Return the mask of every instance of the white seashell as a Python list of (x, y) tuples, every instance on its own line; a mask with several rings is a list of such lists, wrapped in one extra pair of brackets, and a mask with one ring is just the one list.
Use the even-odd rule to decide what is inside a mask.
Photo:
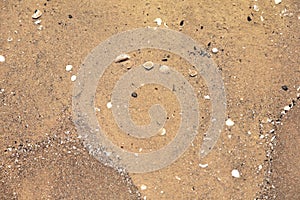
[(35, 10), (34, 14), (32, 16), (33, 19), (37, 19), (42, 16), (42, 12), (39, 10)]
[(72, 75), (71, 78), (72, 83), (73, 82), (77, 79), (76, 75)]
[(160, 135), (162, 136), (166, 135), (166, 129), (164, 128), (162, 128), (159, 132)]
[(170, 73), (170, 68), (168, 66), (164, 65), (162, 65), (161, 67), (160, 65), (159, 71), (162, 73), (166, 74)]
[(208, 167), (208, 164), (200, 164), (198, 165), (202, 168), (204, 168)]
[(107, 103), (107, 107), (108, 109), (112, 108), (112, 103), (110, 102)]
[(0, 55), (0, 62), (5, 62), (5, 57), (2, 55)]
[(212, 48), (212, 53), (216, 54), (217, 52), (218, 54), (218, 49), (216, 48)]
[(210, 100), (210, 96), (209, 95), (205, 95), (204, 98), (204, 99), (209, 100)]
[(149, 61), (148, 61), (144, 63), (143, 66), (146, 70), (151, 70), (154, 66), (153, 62)]
[(190, 77), (194, 77), (197, 76), (198, 72), (197, 71), (192, 69), (193, 70), (189, 69), (189, 73)]
[(226, 120), (226, 125), (229, 126), (233, 126), (234, 124), (234, 123), (230, 118)]
[(232, 170), (231, 175), (232, 173), (232, 176), (236, 178), (240, 178), (240, 174), (238, 170), (237, 169), (233, 169), (235, 170)]
[(159, 27), (162, 23), (162, 19), (161, 18), (157, 18), (154, 20), (155, 24), (156, 22)]
[(274, 0), (275, 4), (279, 4), (283, 1), (281, 0), (275, 0), (275, 2)]
[(147, 186), (143, 184), (142, 184), (140, 188), (142, 189), (140, 190), (146, 190), (147, 188)]
[(114, 61), (115, 63), (119, 63), (130, 59), (130, 56), (126, 54), (122, 54), (118, 56), (117, 56)]
[(73, 67), (72, 65), (67, 65), (66, 67), (66, 71), (71, 71)]
[(253, 8), (254, 11), (258, 12), (259, 11), (259, 7), (256, 5), (254, 5)]
[(38, 25), (41, 23), (41, 20), (39, 19), (34, 22), (37, 26)]

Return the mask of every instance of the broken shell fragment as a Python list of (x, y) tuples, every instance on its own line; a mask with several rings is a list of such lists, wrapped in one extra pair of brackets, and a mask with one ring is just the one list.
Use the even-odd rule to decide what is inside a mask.
[(32, 16), (33, 19), (37, 19), (42, 16), (42, 12), (39, 10), (35, 10), (34, 14)]
[(275, 4), (280, 4), (282, 1), (283, 0), (274, 0)]
[(114, 61), (116, 63), (124, 62), (125, 61), (130, 59), (130, 56), (126, 54), (122, 54), (118, 56), (117, 56)]
[(195, 70), (193, 70), (189, 69), (189, 73), (190, 77), (194, 77), (197, 76), (198, 72)]
[(240, 174), (238, 170), (237, 169), (233, 169), (231, 173), (234, 178), (240, 178)]
[(146, 70), (151, 70), (154, 66), (153, 62), (149, 61), (148, 61), (144, 63), (143, 66)]

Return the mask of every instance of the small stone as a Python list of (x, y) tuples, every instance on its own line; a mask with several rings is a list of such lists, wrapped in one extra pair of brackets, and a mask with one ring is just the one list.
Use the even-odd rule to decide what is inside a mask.
[(170, 73), (170, 68), (168, 66), (164, 65), (162, 65), (161, 67), (160, 65), (159, 71), (162, 73), (166, 74)]
[(5, 57), (2, 55), (0, 55), (0, 62), (5, 62)]
[(42, 12), (39, 10), (35, 10), (34, 14), (32, 16), (33, 19), (37, 19), (42, 16)]
[(197, 76), (198, 72), (196, 70), (190, 69), (189, 68), (189, 73), (190, 77), (194, 77)]
[(237, 169), (233, 169), (235, 170), (232, 170), (231, 175), (232, 173), (232, 176), (236, 178), (240, 178), (240, 174), (238, 170)]
[(226, 125), (229, 126), (229, 127), (234, 125), (234, 123), (230, 118), (226, 120)]
[(130, 95), (134, 98), (136, 98), (138, 96), (136, 92), (134, 92)]
[(282, 88), (285, 92), (286, 91), (288, 90), (288, 87), (285, 85), (283, 85)]
[(162, 23), (162, 19), (161, 18), (156, 18), (154, 21), (159, 27)]
[(130, 59), (130, 56), (126, 54), (122, 54), (118, 56), (117, 56), (114, 61), (116, 63), (118, 63), (126, 61)]
[(180, 180), (182, 179), (178, 176), (176, 176), (174, 177), (178, 180)]
[(108, 109), (112, 108), (112, 103), (110, 102), (107, 103), (107, 107)]
[(180, 22), (180, 26), (184, 26), (184, 20), (181, 20)]
[(76, 75), (72, 75), (71, 78), (72, 83), (73, 82), (77, 79)]
[(253, 8), (254, 11), (258, 12), (259, 11), (259, 7), (256, 5), (254, 5)]
[(275, 4), (280, 4), (282, 1), (283, 0), (274, 0)]
[(147, 188), (147, 186), (143, 184), (142, 184), (140, 188), (142, 189), (140, 190), (146, 190)]
[(67, 65), (65, 69), (67, 70), (65, 71), (71, 71), (73, 67), (72, 65)]
[(149, 61), (148, 61), (144, 63), (143, 66), (146, 70), (151, 70), (154, 66), (153, 62)]
[(216, 54), (217, 52), (218, 54), (218, 49), (216, 48), (212, 48), (212, 53)]

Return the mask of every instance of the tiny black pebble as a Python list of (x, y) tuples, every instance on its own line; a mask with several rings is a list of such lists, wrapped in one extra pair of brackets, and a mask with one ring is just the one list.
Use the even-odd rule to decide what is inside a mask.
[(135, 98), (137, 97), (137, 93), (135, 92), (134, 92), (130, 95)]
[(282, 88), (285, 92), (286, 91), (288, 90), (288, 87), (285, 85), (283, 85)]
[(249, 16), (248, 15), (247, 19), (249, 22), (252, 21), (251, 17)]
[(68, 15), (68, 16), (70, 19), (74, 17), (72, 15)]
[(184, 21), (183, 19), (180, 23), (180, 26), (183, 26), (184, 25)]

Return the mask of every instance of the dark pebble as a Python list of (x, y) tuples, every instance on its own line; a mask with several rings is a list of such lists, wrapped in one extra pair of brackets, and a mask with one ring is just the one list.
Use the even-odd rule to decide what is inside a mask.
[(282, 88), (285, 92), (286, 91), (288, 90), (288, 87), (285, 85), (283, 85)]
[(137, 96), (137, 93), (135, 92), (134, 92), (130, 95), (134, 98), (138, 97)]

